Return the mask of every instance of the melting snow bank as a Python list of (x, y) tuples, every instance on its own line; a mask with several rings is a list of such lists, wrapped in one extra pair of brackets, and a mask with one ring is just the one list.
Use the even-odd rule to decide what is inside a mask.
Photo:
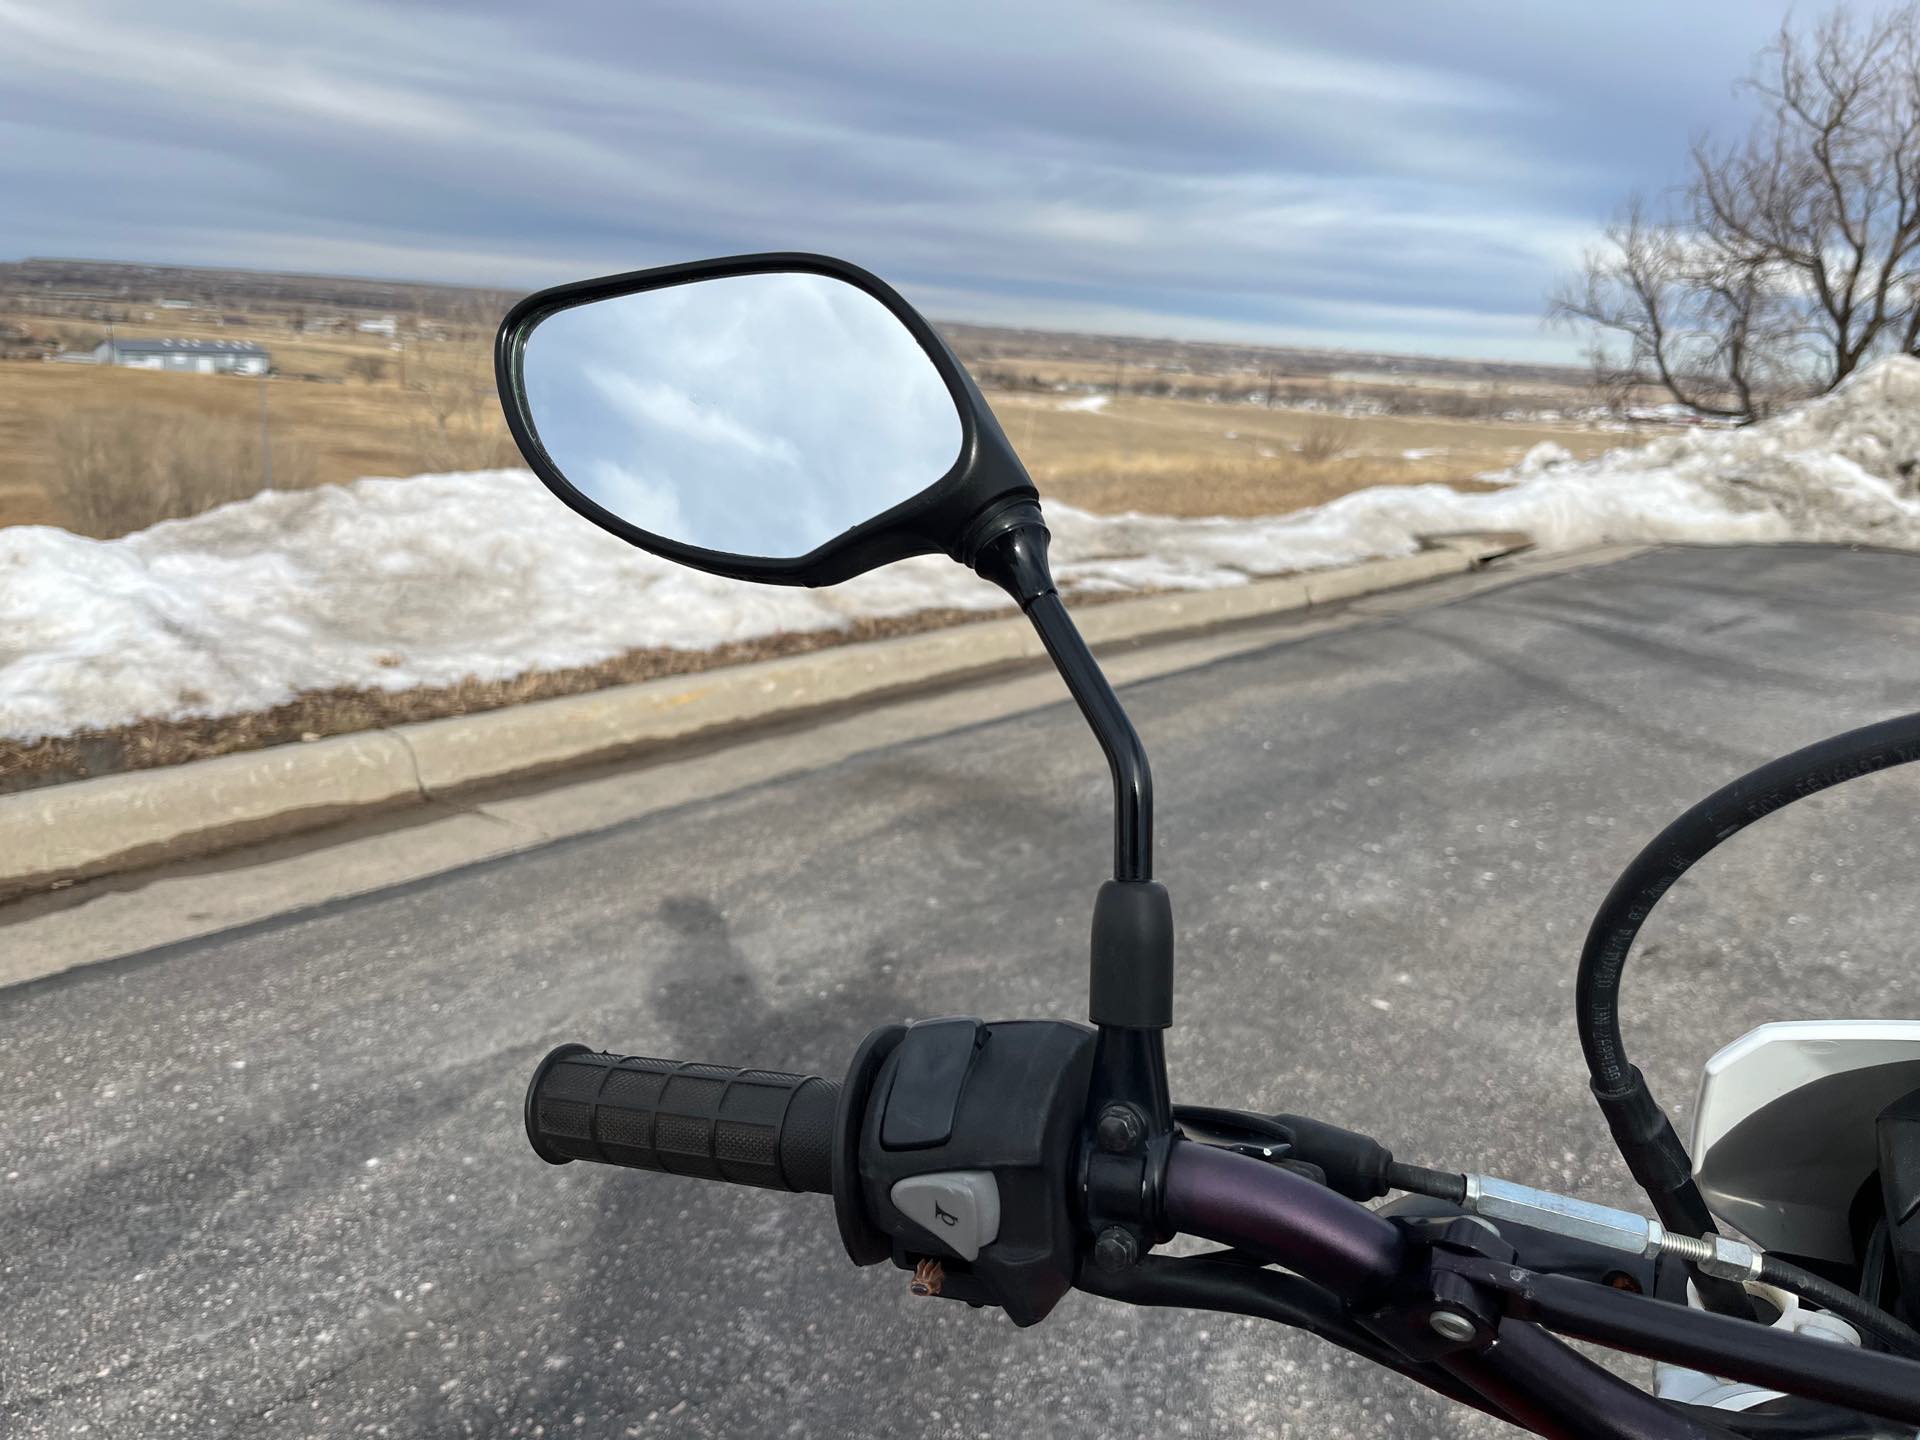
[[(564, 510), (524, 471), (385, 478), (297, 493), (271, 493), (106, 543), (43, 527), (0, 528), (0, 737), (25, 740), (132, 722), (261, 711), (306, 692), (343, 688), (401, 690), (590, 664), (639, 648), (701, 649), (776, 633), (842, 628), (853, 616), (897, 616), (930, 609), (990, 610), (1005, 603), (996, 589), (940, 556), (902, 563), (829, 591), (738, 585), (673, 566), (607, 537)], [(1504, 489), (1466, 496), (1440, 485), (1376, 488), (1289, 516), (1254, 520), (1105, 517), (1050, 504), (1056, 573), (1065, 584), (1095, 589), (1208, 588), (1246, 583), (1250, 577), (1412, 552), (1422, 535), (1457, 530), (1527, 531), (1546, 549), (1623, 541), (1847, 541), (1920, 548), (1920, 360), (1896, 358), (1793, 413), (1743, 431), (1701, 431), (1582, 463), (1544, 446), (1499, 479)]]
[[(624, 545), (565, 510), (524, 470), (376, 479), (300, 492), (273, 492), (105, 543), (46, 527), (0, 528), (0, 738), (27, 740), (132, 722), (257, 712), (305, 692), (347, 689), (404, 690), (586, 665), (645, 648), (700, 650), (780, 633), (840, 629), (856, 617), (896, 617), (929, 610), (989, 611), (1009, 604), (1000, 590), (941, 556), (906, 561), (826, 591), (755, 586), (690, 571)], [(1108, 591), (1241, 585), (1250, 573), (1341, 560), (1304, 536), (1282, 550), (1258, 540), (1264, 523), (1099, 517), (1053, 505), (1056, 573), (1063, 583)]]
[(1106, 409), (1112, 397), (1108, 394), (1100, 393), (1060, 402), (1056, 407), (1059, 411), (1068, 412), (1099, 413)]

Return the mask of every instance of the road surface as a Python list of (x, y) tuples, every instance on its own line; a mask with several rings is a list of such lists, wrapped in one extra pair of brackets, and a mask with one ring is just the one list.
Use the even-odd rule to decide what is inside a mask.
[[(1235, 1318), (1135, 1311), (1074, 1295), (1039, 1329), (911, 1297), (897, 1272), (847, 1267), (825, 1202), (532, 1159), (520, 1131), (521, 1090), (534, 1059), (558, 1042), (833, 1073), (874, 1023), (946, 1013), (1080, 1016), (1089, 905), (1110, 851), (1104, 762), (1065, 703), (941, 739), (900, 745), (485, 864), (1, 992), (0, 1431), (25, 1436), (1048, 1436), (1488, 1434), (1493, 1428), (1305, 1337)], [(1633, 1199), (1589, 1101), (1569, 1019), (1574, 960), (1589, 912), (1636, 847), (1687, 802), (1780, 750), (1915, 705), (1920, 557), (1829, 549), (1665, 550), (1302, 638), (1126, 689), (1158, 775), (1160, 874), (1174, 893), (1181, 949), (1172, 1078), (1182, 1099), (1306, 1111), (1372, 1130), (1409, 1160), (1489, 1170), (1619, 1203)], [(1628, 1039), (1659, 1095), (1684, 1116), (1697, 1067), (1714, 1048), (1769, 1017), (1913, 1014), (1913, 776), (1868, 779), (1764, 822), (1698, 869), (1656, 915), (1628, 974)]]

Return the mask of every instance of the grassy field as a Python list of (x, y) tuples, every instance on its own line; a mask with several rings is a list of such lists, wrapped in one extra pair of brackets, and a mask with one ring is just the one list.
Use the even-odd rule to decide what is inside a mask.
[(0, 524), (72, 524), (71, 507), (62, 504), (57, 426), (62, 418), (85, 414), (113, 415), (136, 439), (163, 419), (188, 417), (258, 430), (263, 400), (276, 454), (292, 451), (304, 457), (299, 467), (282, 465), (280, 484), (293, 472), (319, 483), (345, 483), (367, 475), (403, 475), (473, 465), (513, 463), (510, 442), (494, 411), (480, 424), (470, 420), (442, 434), (432, 411), (414, 395), (393, 384), (320, 385), (289, 380), (148, 373), (122, 369), (0, 362)]
[(1479, 489), (1475, 476), (1510, 465), (1538, 442), (1552, 441), (1583, 457), (1611, 447), (1621, 436), (1572, 427), (1406, 417), (1342, 415), (1125, 395), (1096, 410), (1075, 409), (1073, 400), (1034, 392), (992, 395), (995, 410), (1044, 494), (1098, 512), (1141, 511), (1185, 516), (1274, 514), (1314, 505), (1369, 486), (1437, 482)]
[[(383, 344), (273, 345), (276, 366), (327, 376), (326, 380), (180, 375), (22, 361), (0, 363), (0, 525), (41, 523), (92, 529), (61, 495), (98, 478), (63, 476), (62, 417), (115, 416), (135, 443), (166, 417), (190, 416), (257, 434), (264, 403), (281, 483), (339, 484), (358, 478), (518, 463), (494, 401), (484, 348), (448, 342), (393, 353)], [(1366, 486), (1442, 482), (1472, 489), (1477, 475), (1509, 464), (1546, 439), (1586, 456), (1619, 442), (1620, 436), (1571, 426), (1397, 416), (1350, 416), (1187, 399), (1123, 395), (1098, 410), (1073, 409), (1074, 397), (1049, 392), (1001, 391), (988, 396), (1044, 494), (1096, 511), (1138, 510), (1179, 515), (1279, 513), (1324, 501)], [(231, 497), (230, 487), (208, 486), (212, 504)]]
[[(276, 463), (276, 484), (343, 484), (358, 478), (519, 463), (494, 398), (487, 325), (434, 327), (445, 338), (393, 340), (355, 332), (349, 313), (334, 334), (300, 334), (300, 314), (261, 311), (223, 325), (195, 315), (116, 318), (112, 333), (121, 339), (169, 337), (256, 341), (270, 350), (275, 374), (266, 380), (216, 375), (172, 374), (28, 359), (0, 361), (0, 525), (43, 522), (98, 533), (80, 519), (89, 507), (62, 501), (77, 486), (111, 483), (96, 472), (75, 474), (69, 422), (79, 415), (119, 430), (127, 448), (167, 431), (189, 440), (223, 432), (259, 435), (263, 410)], [(82, 349), (106, 334), (106, 325), (17, 307), (8, 312), (15, 324)], [(208, 476), (207, 493), (213, 504), (247, 491), (246, 477)]]
[[(0, 357), (0, 396), (0, 524), (53, 524), (104, 537), (253, 493), (267, 468), (260, 442), (263, 405), (278, 488), (517, 463), (493, 394), (489, 347), (493, 325), (512, 298), (504, 293), (347, 278), (33, 260), (0, 267)], [(1550, 367), (956, 326), (947, 327), (1046, 495), (1100, 512), (1135, 510), (1186, 516), (1280, 514), (1371, 486), (1440, 482), (1466, 488), (1548, 439), (1584, 457), (1627, 438), (1564, 420), (1593, 404), (1579, 373)], [(272, 379), (176, 375), (43, 361), (46, 352), (86, 350), (108, 335), (257, 341), (272, 353)], [(367, 320), (392, 323), (393, 335), (361, 332)]]

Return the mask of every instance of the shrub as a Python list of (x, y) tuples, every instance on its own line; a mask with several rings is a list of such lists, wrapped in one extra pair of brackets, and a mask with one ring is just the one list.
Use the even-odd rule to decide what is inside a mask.
[(482, 368), (460, 363), (457, 357), (436, 356), (416, 364), (411, 373), (409, 386), (417, 402), (411, 443), (420, 463), (428, 471), (459, 471), (513, 467), (524, 463), (507, 429), (488, 373)]
[(1321, 417), (1311, 422), (1304, 431), (1297, 447), (1301, 459), (1309, 464), (1320, 465), (1342, 458), (1349, 453), (1348, 435), (1349, 427), (1345, 422), (1329, 417)]
[[(165, 520), (190, 516), (259, 492), (265, 478), (258, 424), (247, 420), (135, 408), (77, 410), (48, 420), (49, 446), (53, 462), (49, 491), (69, 530), (97, 538), (115, 538)], [(313, 455), (303, 447), (276, 438), (271, 451), (273, 489), (309, 489), (316, 481)]]

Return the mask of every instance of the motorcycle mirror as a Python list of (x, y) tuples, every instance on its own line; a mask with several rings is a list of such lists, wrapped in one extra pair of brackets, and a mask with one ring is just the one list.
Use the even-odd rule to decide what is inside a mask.
[(825, 586), (905, 556), (945, 551), (972, 564), (966, 535), (999, 500), (1038, 502), (1029, 480), (964, 368), (929, 324), (886, 283), (848, 263), (816, 255), (772, 254), (698, 262), (565, 285), (530, 296), (508, 313), (496, 345), (497, 378), (509, 426), (534, 472), (561, 500), (608, 531), (664, 557), (736, 579)]
[(906, 556), (945, 552), (1003, 588), (1019, 603), (1107, 755), (1114, 791), (1114, 879), (1101, 887), (1094, 909), (1089, 1013), (1100, 1029), (1092, 1103), (1133, 1105), (1157, 1137), (1172, 1132), (1162, 1034), (1172, 1021), (1173, 941), (1170, 899), (1152, 876), (1152, 780), (1142, 742), (1060, 599), (1048, 566), (1048, 535), (1032, 483), (966, 370), (930, 325), (882, 280), (838, 259), (808, 254), (768, 254), (698, 262), (555, 287), (524, 299), (505, 317), (494, 348), (497, 381), (511, 432), (535, 474), (566, 504), (610, 532), (661, 556), (731, 578), (793, 585), (826, 586)]

